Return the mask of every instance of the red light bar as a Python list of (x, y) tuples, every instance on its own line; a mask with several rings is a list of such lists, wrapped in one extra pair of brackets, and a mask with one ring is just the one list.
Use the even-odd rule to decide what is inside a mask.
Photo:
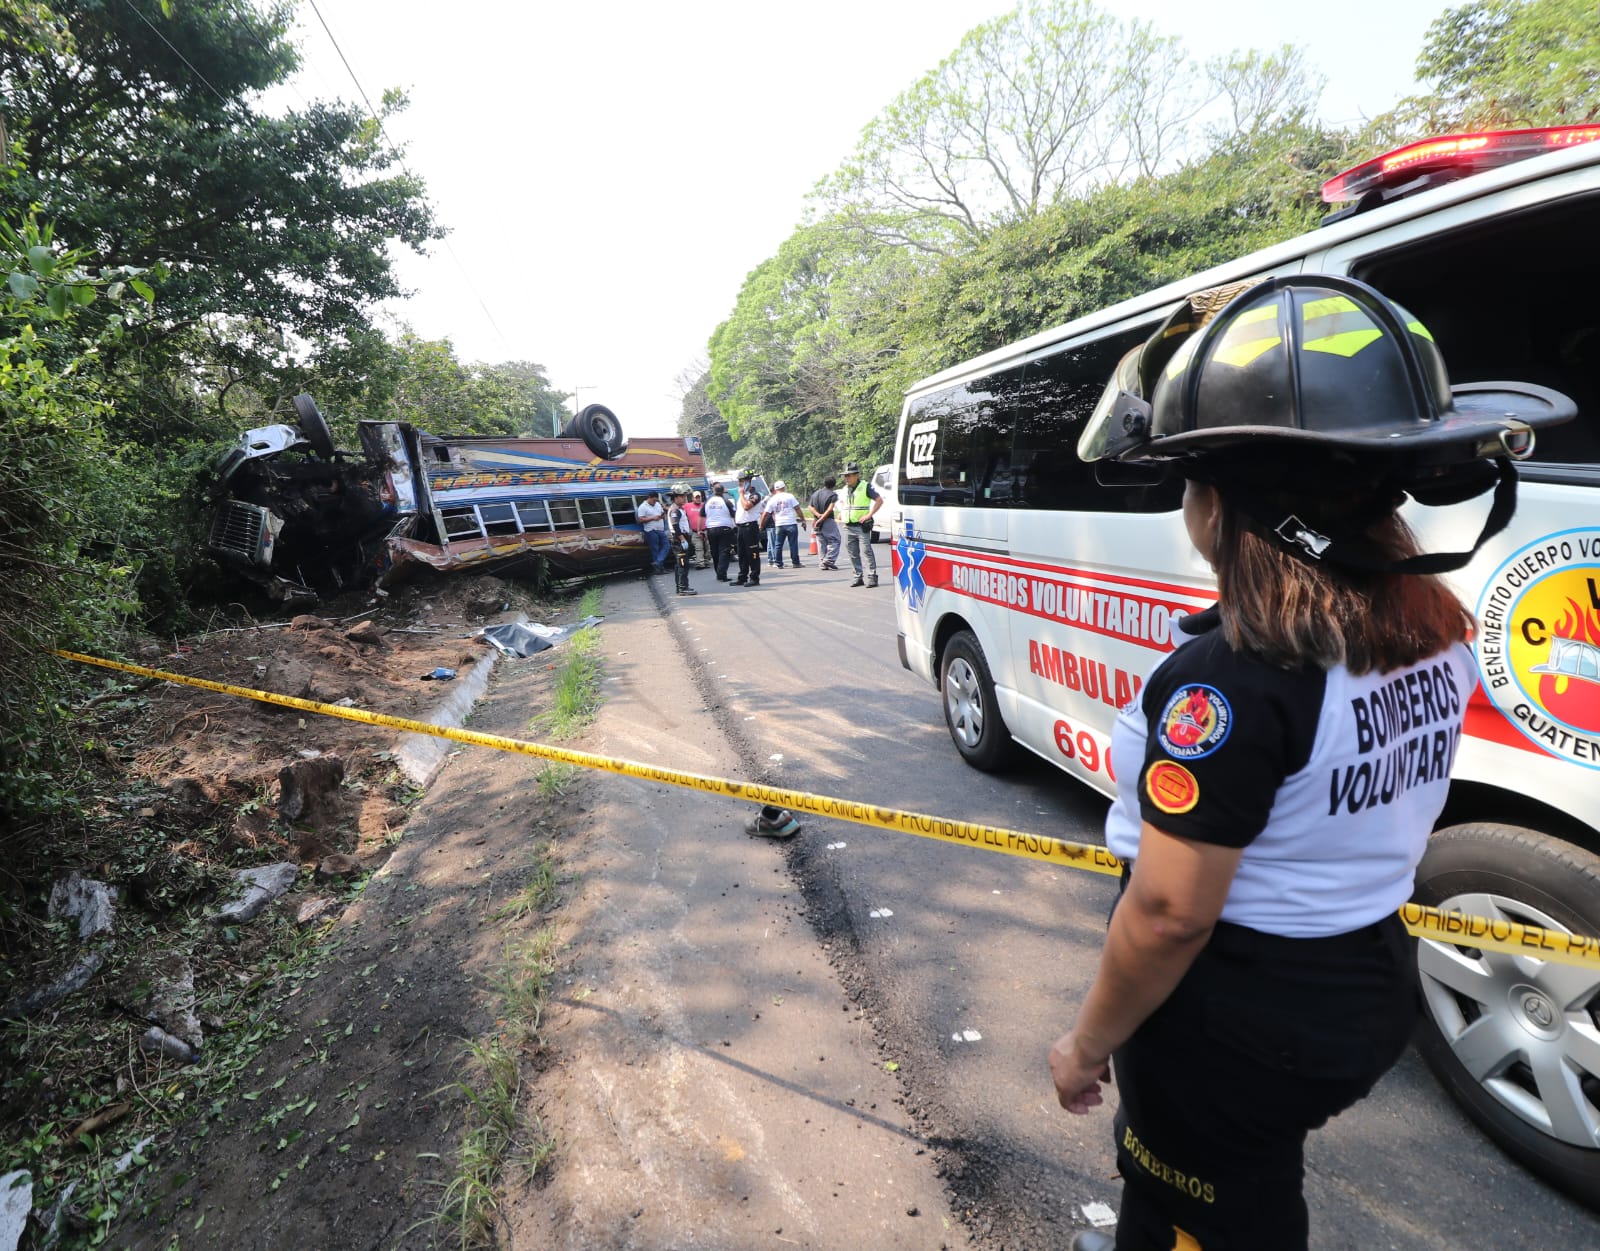
[(1495, 131), (1447, 136), (1417, 142), (1372, 159), (1330, 179), (1321, 188), (1322, 199), (1329, 204), (1357, 200), (1373, 188), (1405, 183), (1421, 174), (1458, 166), (1485, 169), (1566, 147), (1600, 140), (1600, 126), (1586, 126)]

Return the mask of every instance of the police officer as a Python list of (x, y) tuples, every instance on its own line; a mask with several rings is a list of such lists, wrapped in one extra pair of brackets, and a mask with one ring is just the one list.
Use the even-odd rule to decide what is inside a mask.
[(1467, 699), (1475, 684), (1469, 613), (1436, 574), (1464, 565), (1473, 552), (1423, 555), (1396, 510), (1408, 493), (1422, 504), (1454, 503), (1494, 488), (1494, 502), (1473, 551), (1510, 519), (1515, 495), (1514, 460), (1531, 452), (1534, 428), (1573, 417), (1568, 398), (1531, 384), (1489, 383), (1450, 388), (1441, 357), (1423, 325), (1365, 284), (1342, 278), (1298, 275), (1191, 297), (1153, 338), (1121, 364), (1078, 445), (1082, 458), (1167, 463), (1188, 479), (1183, 512), (1190, 538), (1218, 576), (1218, 604), (1183, 624), (1191, 637), (1157, 666), (1112, 733), (1119, 795), (1107, 819), (1107, 844), (1128, 866), (1097, 974), (1072, 1028), (1051, 1047), (1048, 1062), (1061, 1106), (1080, 1115), (1098, 1103), (1111, 1066), (1120, 1096), (1113, 1133), (1124, 1190), (1117, 1234), (1078, 1233), (1074, 1251), (1301, 1251), (1308, 1246), (1302, 1151), (1307, 1133), (1364, 1096), (1403, 1051), (1417, 1014), (1405, 933), (1395, 911), (1411, 894), (1415, 867), (1444, 802)]
[[(862, 481), (858, 463), (847, 461), (843, 467), (844, 483), (835, 511), (845, 533), (845, 546), (855, 574), (851, 587), (877, 587), (878, 579), (872, 543), (873, 519), (883, 500), (869, 483)], [(865, 581), (863, 581), (863, 558), (865, 562)]]

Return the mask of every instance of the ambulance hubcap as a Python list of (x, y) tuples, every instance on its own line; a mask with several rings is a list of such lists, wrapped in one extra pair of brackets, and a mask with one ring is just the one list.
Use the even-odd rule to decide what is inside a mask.
[[(1476, 950), (1425, 939), (1418, 946), (1418, 970), (1425, 1006), (1460, 1064), (1496, 1100), (1542, 1133), (1587, 1150), (1600, 1147), (1600, 971), (1526, 956)], [(1553, 917), (1521, 901), (1487, 892), (1453, 896), (1438, 906), (1446, 910), (1532, 925), (1563, 933), (1572, 932)]]
[(977, 674), (965, 657), (955, 657), (948, 666), (945, 683), (945, 697), (950, 726), (967, 748), (975, 748), (982, 737), (984, 714), (981, 688)]

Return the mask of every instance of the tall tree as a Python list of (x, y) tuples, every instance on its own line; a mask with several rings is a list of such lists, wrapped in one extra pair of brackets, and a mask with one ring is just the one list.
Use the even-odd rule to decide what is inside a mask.
[(854, 155), (817, 193), (834, 212), (849, 208), (861, 227), (889, 241), (946, 253), (971, 245), (1000, 224), (1035, 215), (1055, 201), (1134, 174), (1151, 174), (1172, 156), (1200, 101), (1189, 85), (1198, 79), (1175, 39), (1161, 37), (1146, 23), (1116, 20), (1087, 0), (1023, 0), (1015, 10), (972, 29), (951, 56), (897, 97), (864, 131)]
[[(364, 331), (374, 302), (401, 294), (386, 248), (392, 240), (418, 249), (439, 234), (419, 181), (402, 170), (399, 153), (384, 137), (381, 121), (406, 103), (400, 94), (386, 93), (378, 120), (356, 105), (315, 103), (277, 117), (259, 109), (260, 92), (289, 78), (298, 61), (285, 37), (292, 9), (276, 1), (260, 9), (247, 0), (81, 0), (65, 12), (67, 37), (42, 50), (25, 38), (0, 37), (0, 83), (8, 128), (20, 154), (21, 176), (3, 189), (15, 206), (31, 205), (109, 265), (172, 264), (161, 296), (161, 319), (134, 336), (146, 371), (177, 366), (173, 358), (196, 345), (186, 332), (223, 313), (258, 332), (228, 336), (218, 347), (227, 366), (247, 372), (270, 373), (284, 333), (308, 344), (338, 343)], [(148, 421), (155, 408), (129, 416)]]

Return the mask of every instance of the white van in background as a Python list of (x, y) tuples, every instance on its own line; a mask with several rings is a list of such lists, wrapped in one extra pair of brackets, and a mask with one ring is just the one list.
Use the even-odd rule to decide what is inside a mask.
[(886, 537), (892, 540), (896, 517), (899, 510), (896, 483), (895, 466), (891, 464), (877, 466), (872, 475), (871, 485), (883, 501), (874, 519), (875, 524), (873, 542)]
[[(1600, 935), (1600, 298), (1600, 126), (1448, 137), (1379, 157), (1328, 183), (1325, 199), (1358, 202), (1308, 234), (1081, 318), (929, 377), (908, 392), (896, 445), (897, 502), (891, 531), (901, 661), (936, 690), (957, 752), (977, 769), (999, 769), (1021, 746), (1108, 795), (1115, 791), (1109, 738), (1116, 713), (1175, 642), (1172, 621), (1216, 600), (1210, 569), (1189, 543), (1180, 511), (1182, 481), (1158, 484), (1079, 461), (1075, 446), (1116, 365), (1190, 293), (1242, 280), (1303, 273), (1355, 276), (1402, 305), (1430, 329), (1455, 383), (1508, 379), (1548, 385), (1578, 402), (1578, 419), (1542, 433), (1522, 466), (1517, 516), (1450, 581), (1476, 616), (1480, 684), (1471, 697), (1447, 808), (1416, 876), (1418, 902), (1577, 934)], [(1506, 1152), (1591, 1207), (1600, 1207), (1600, 970), (1419, 941), (1416, 978), (1426, 1012), (1417, 1043), (1428, 1063), (1471, 1118)], [(1448, 508), (1406, 508), (1425, 551), (1468, 549), (1489, 505), (1481, 499)]]

